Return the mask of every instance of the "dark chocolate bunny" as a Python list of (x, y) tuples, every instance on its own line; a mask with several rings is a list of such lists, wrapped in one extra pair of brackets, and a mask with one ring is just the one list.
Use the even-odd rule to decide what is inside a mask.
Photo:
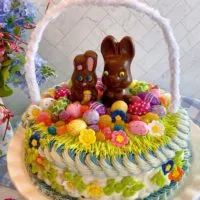
[(97, 82), (97, 77), (95, 72), (97, 64), (97, 54), (93, 51), (88, 51), (84, 53), (86, 54), (77, 55), (74, 60), (74, 71), (72, 75), (72, 83), (71, 94), (72, 92), (71, 99), (73, 102), (78, 101), (84, 104), (92, 100), (94, 100), (93, 101), (97, 99), (97, 91), (95, 87)]
[(124, 100), (126, 99), (124, 95), (124, 90), (128, 87), (132, 80), (131, 71), (131, 63), (133, 59), (135, 54), (135, 50), (134, 45), (131, 38), (127, 36), (125, 37), (119, 42), (112, 36), (107, 36), (103, 41), (101, 45), (101, 50), (104, 60), (105, 64), (104, 67), (104, 71), (102, 79), (103, 82), (106, 87), (106, 89), (103, 96), (103, 102), (108, 106), (110, 106), (114, 101), (119, 100)]

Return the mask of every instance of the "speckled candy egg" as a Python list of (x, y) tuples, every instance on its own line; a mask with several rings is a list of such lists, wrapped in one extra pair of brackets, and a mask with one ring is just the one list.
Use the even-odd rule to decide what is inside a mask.
[(142, 121), (133, 121), (128, 124), (128, 129), (130, 133), (136, 135), (140, 135), (142, 136), (147, 134), (148, 132), (148, 125)]
[(116, 110), (120, 110), (126, 113), (128, 109), (128, 104), (127, 106), (126, 102), (120, 100), (115, 102), (114, 102), (111, 107), (111, 110), (112, 112)]
[(90, 110), (86, 111), (83, 115), (83, 120), (89, 125), (93, 125), (98, 124), (99, 120), (99, 113), (95, 110)]
[(132, 115), (136, 115), (141, 116), (147, 113), (148, 111), (149, 113), (150, 107), (150, 103), (142, 100), (143, 101), (140, 101), (130, 104), (128, 108), (128, 112), (132, 114)]
[(85, 129), (87, 126), (87, 124), (85, 123), (86, 122), (80, 119), (75, 119), (77, 120), (73, 120), (66, 126), (67, 130), (67, 133), (73, 136), (78, 136), (81, 130)]
[(66, 110), (70, 115), (70, 116), (74, 118), (78, 118), (82, 115), (81, 106), (79, 103), (75, 103), (68, 105), (68, 106)]
[(50, 108), (51, 105), (52, 107), (52, 105), (55, 100), (52, 98), (44, 98), (43, 100), (42, 98), (39, 104), (39, 106), (44, 110), (48, 110), (46, 109)]
[(166, 110), (164, 106), (159, 105), (155, 105), (151, 107), (151, 112), (155, 113), (161, 118), (163, 118), (166, 114)]
[(156, 105), (160, 105), (160, 101), (159, 100), (153, 93), (149, 92), (143, 92), (138, 95), (142, 100), (143, 100), (150, 103), (151, 106)]
[(89, 104), (89, 108), (98, 112), (99, 115), (103, 115), (106, 114), (106, 109), (104, 105), (98, 102), (93, 102)]

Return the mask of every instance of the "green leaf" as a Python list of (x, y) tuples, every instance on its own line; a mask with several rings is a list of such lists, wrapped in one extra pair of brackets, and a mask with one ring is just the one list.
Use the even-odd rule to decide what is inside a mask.
[(1, 77), (2, 77), (4, 81), (7, 81), (9, 77), (9, 69), (7, 65), (6, 67), (2, 67), (0, 73), (1, 73)]
[(0, 97), (6, 97), (12, 95), (13, 91), (8, 85), (4, 85), (3, 87), (0, 87)]
[(2, 67), (9, 66), (12, 62), (13, 61), (9, 59), (9, 60), (4, 61), (1, 65)]
[(143, 183), (139, 183), (139, 182), (133, 186), (135, 191), (139, 191), (144, 188), (145, 185)]
[(173, 159), (175, 166), (183, 167), (182, 166), (184, 165), (183, 154), (183, 150), (179, 150), (181, 151), (177, 151), (175, 157)]
[(106, 186), (106, 188), (105, 186), (103, 190), (106, 195), (109, 196), (113, 193), (114, 193), (115, 190), (113, 186), (112, 187)]
[(116, 183), (118, 184), (115, 184), (115, 189), (116, 193), (119, 193), (123, 191), (126, 186), (120, 183)]
[(166, 185), (167, 179), (166, 178), (160, 170), (159, 172), (158, 172), (152, 177), (151, 182), (155, 184), (156, 185), (161, 188), (164, 187), (165, 183)]
[(17, 36), (20, 36), (21, 32), (21, 28), (19, 26), (15, 26), (13, 32), (14, 30), (14, 34)]
[(128, 176), (124, 177), (121, 181), (122, 185), (130, 185), (128, 186), (133, 185), (137, 182), (132, 178), (133, 177)]
[(41, 71), (42, 75), (46, 78), (51, 77), (55, 77), (56, 75), (56, 74), (55, 70), (50, 67), (51, 66), (45, 65), (44, 65), (40, 71)]
[(134, 196), (136, 192), (134, 189), (135, 188), (127, 188), (123, 191), (123, 195), (122, 193), (123, 197), (127, 197), (125, 198), (129, 197)]

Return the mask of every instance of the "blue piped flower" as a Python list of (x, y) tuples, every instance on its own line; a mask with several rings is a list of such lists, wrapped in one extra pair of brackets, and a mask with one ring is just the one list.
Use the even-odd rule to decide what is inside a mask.
[(167, 174), (173, 169), (174, 163), (172, 160), (169, 160), (168, 162), (162, 165), (162, 170), (165, 176)]
[(34, 133), (30, 138), (29, 143), (29, 145), (32, 149), (32, 147), (38, 149), (40, 145), (40, 131), (39, 133), (38, 131)]
[(123, 121), (126, 122), (127, 118), (126, 120), (126, 113), (120, 110), (115, 110), (115, 111), (111, 113), (112, 122), (116, 122), (117, 118), (119, 118)]

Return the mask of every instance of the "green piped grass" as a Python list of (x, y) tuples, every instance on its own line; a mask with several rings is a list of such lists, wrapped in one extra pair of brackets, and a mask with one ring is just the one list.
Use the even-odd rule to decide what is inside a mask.
[(74, 137), (66, 134), (61, 136), (55, 136), (49, 135), (46, 129), (41, 125), (34, 125), (31, 130), (39, 130), (41, 131), (43, 135), (41, 137), (40, 141), (41, 147), (46, 147), (49, 142), (53, 140), (55, 140), (55, 145), (57, 146), (64, 145), (64, 149), (73, 149), (77, 153), (84, 151), (88, 153), (95, 154), (96, 156), (100, 156), (104, 157), (106, 156), (113, 157), (128, 154), (126, 153), (130, 152), (136, 155), (150, 151), (155, 151), (160, 147), (164, 145), (166, 145), (170, 142), (172, 137), (176, 135), (176, 129), (177, 125), (179, 122), (179, 115), (178, 113), (176, 114), (167, 114), (161, 121), (165, 127), (165, 134), (162, 136), (150, 136), (152, 135), (148, 134), (145, 136), (137, 136), (129, 134), (127, 130), (126, 131), (129, 137), (129, 144), (124, 147), (120, 148), (113, 146), (111, 142), (109, 141), (103, 141), (105, 142), (98, 141), (94, 144), (91, 145), (87, 148), (82, 145), (79, 141), (78, 137)]

